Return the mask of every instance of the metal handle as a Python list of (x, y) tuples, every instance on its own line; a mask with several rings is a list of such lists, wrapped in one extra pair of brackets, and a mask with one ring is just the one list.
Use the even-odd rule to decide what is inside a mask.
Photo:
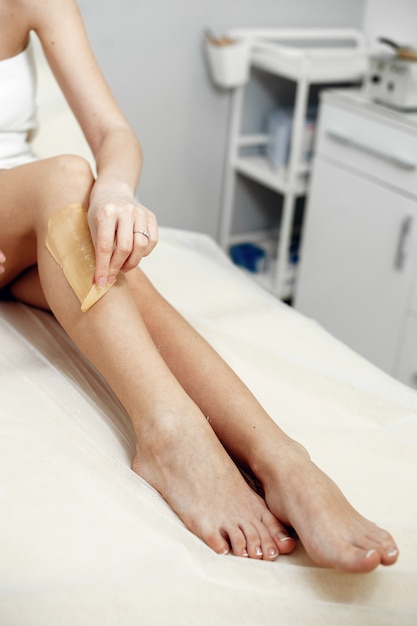
[(407, 244), (411, 230), (413, 220), (412, 216), (406, 216), (403, 220), (401, 224), (398, 238), (396, 251), (394, 259), (394, 270), (401, 271), (404, 267), (407, 256)]
[(355, 148), (398, 167), (399, 168), (409, 171), (413, 171), (417, 168), (417, 163), (408, 159), (407, 158), (391, 154), (382, 150), (377, 149), (369, 145), (348, 136), (343, 132), (336, 130), (328, 130), (327, 133), (328, 137), (340, 143)]

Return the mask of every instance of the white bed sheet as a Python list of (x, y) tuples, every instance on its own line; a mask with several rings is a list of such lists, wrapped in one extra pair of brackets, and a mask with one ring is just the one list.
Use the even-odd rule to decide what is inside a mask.
[(97, 374), (81, 356), (50, 315), (16, 303), (0, 303), (0, 626), (216, 625), (263, 626), (417, 625), (417, 394), (372, 366), (325, 332), (318, 324), (301, 316), (240, 275), (208, 237), (161, 228), (161, 242), (143, 266), (161, 292), (215, 345), (286, 431), (307, 446), (314, 460), (336, 480), (353, 504), (367, 516), (393, 533), (402, 552), (397, 565), (362, 575), (351, 575), (315, 567), (300, 547), (291, 555), (270, 563), (216, 555), (188, 531), (158, 494), (129, 469), (133, 450), (133, 432), (122, 408)]

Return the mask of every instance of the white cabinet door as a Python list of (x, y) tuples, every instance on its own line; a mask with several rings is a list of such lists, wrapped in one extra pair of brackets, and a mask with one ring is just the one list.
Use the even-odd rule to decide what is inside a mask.
[(397, 378), (409, 386), (417, 389), (417, 317), (409, 315), (406, 322), (402, 345), (399, 356), (399, 364), (394, 373)]
[(411, 200), (319, 157), (315, 166), (302, 244), (300, 273), (295, 303), (297, 309), (318, 321), (334, 335), (384, 370), (392, 373), (406, 307), (413, 262), (416, 236), (415, 205)]

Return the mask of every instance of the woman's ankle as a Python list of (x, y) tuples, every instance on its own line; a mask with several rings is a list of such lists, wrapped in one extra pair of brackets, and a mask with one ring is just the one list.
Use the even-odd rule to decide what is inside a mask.
[(307, 450), (303, 445), (283, 434), (280, 438), (279, 442), (275, 442), (268, 441), (263, 449), (256, 449), (256, 455), (251, 462), (250, 467), (255, 476), (260, 480), (264, 488), (267, 489), (268, 484), (274, 484), (276, 489), (278, 479), (284, 482), (287, 480), (287, 476), (295, 471), (297, 467), (311, 461), (310, 455)]

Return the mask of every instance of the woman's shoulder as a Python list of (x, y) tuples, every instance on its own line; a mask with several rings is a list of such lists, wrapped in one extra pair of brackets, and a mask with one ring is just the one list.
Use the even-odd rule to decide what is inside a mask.
[(42, 7), (46, 3), (35, 0), (0, 0), (0, 7), (2, 16), (12, 17), (20, 19), (27, 19), (28, 15), (38, 13), (42, 11)]
[(48, 13), (51, 7), (58, 6), (64, 6), (72, 5), (76, 4), (76, 0), (42, 0), (42, 3), (38, 0), (0, 0), (0, 7), (5, 8), (9, 7), (14, 10), (30, 11), (34, 13)]
[(39, 0), (0, 0), (0, 12), (2, 24), (6, 32), (11, 29), (17, 31), (25, 27), (29, 29), (34, 28), (38, 19), (47, 13), (49, 3), (48, 0), (44, 2), (39, 2)]
[(0, 58), (7, 56), (6, 52), (10, 50), (15, 54), (26, 47), (29, 40), (30, 31), (35, 31), (45, 44), (50, 40), (54, 39), (67, 30), (70, 24), (81, 21), (77, 0), (0, 0)]
[(0, 7), (3, 14), (8, 14), (21, 21), (30, 24), (33, 29), (55, 15), (65, 10), (77, 9), (77, 0), (0, 0)]

